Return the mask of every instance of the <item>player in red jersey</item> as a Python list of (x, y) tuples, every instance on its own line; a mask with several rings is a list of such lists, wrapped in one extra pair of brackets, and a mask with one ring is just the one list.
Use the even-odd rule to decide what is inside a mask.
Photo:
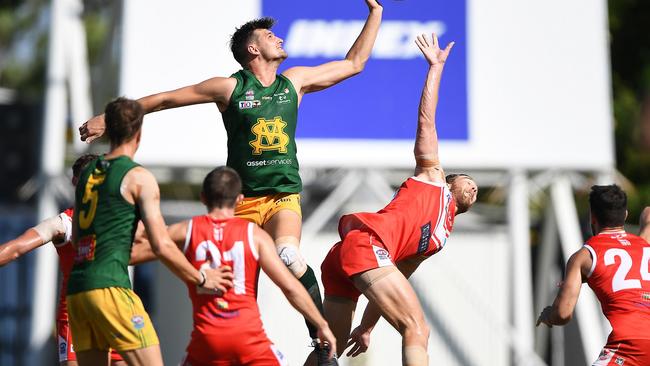
[[(77, 366), (76, 355), (73, 348), (66, 303), (66, 292), (68, 278), (73, 265), (76, 251), (70, 243), (71, 233), (71, 222), (74, 210), (70, 208), (58, 215), (48, 219), (27, 230), (17, 238), (0, 245), (0, 266), (3, 266), (25, 254), (49, 242), (53, 242), (59, 257), (59, 267), (63, 276), (56, 316), (56, 325), (59, 360), (60, 366)], [(85, 154), (78, 158), (72, 166), (73, 173), (72, 184), (75, 187), (80, 173), (90, 161), (98, 157), (92, 154)], [(126, 364), (118, 353), (114, 351), (111, 354), (111, 366), (125, 366)]]
[[(443, 248), (452, 228), (455, 215), (466, 212), (476, 200), (477, 186), (471, 178), (465, 174), (445, 176), (438, 157), (438, 143), (434, 120), (440, 80), (445, 62), (453, 45), (449, 44), (444, 50), (439, 49), (437, 37), (434, 33), (431, 42), (423, 35), (417, 37), (416, 42), (429, 64), (429, 68), (420, 102), (418, 124), (414, 150), (416, 165), (414, 176), (404, 182), (394, 198), (385, 208), (376, 213), (357, 213), (343, 216), (339, 223), (339, 231), (342, 241), (334, 245), (322, 264), (322, 278), (325, 291), (324, 309), (326, 318), (338, 340), (338, 350), (344, 349), (349, 336), (348, 346), (353, 346), (348, 355), (355, 356), (367, 349), (370, 333), (381, 315), (399, 331), (403, 338), (403, 364), (408, 365), (428, 365), (428, 357), (426, 351), (429, 331), (418, 299), (407, 279), (423, 261)], [(350, 335), (351, 324), (358, 298), (362, 292), (368, 299), (369, 303), (360, 326)]]
[[(603, 313), (613, 327), (605, 346), (593, 366), (646, 366), (650, 364), (650, 245), (644, 238), (628, 233), (624, 229), (624, 224), (627, 214), (627, 199), (625, 194), (616, 184), (608, 186), (593, 186), (589, 196), (592, 231), (595, 235), (587, 241), (584, 246), (570, 257), (567, 263), (565, 276), (553, 305), (544, 308), (537, 321), (537, 325), (543, 323), (549, 326), (567, 324), (571, 319), (580, 291), (582, 283), (586, 282), (595, 293), (600, 302)], [(648, 209), (642, 216), (642, 228), (641, 235), (648, 237)]]
[[(208, 214), (175, 224), (168, 228), (169, 235), (184, 253), (187, 259), (198, 269), (216, 268), (223, 266), (231, 266), (234, 277), (233, 287), (224, 293), (201, 289), (192, 283), (187, 283), (193, 307), (193, 329), (183, 366), (224, 366), (228, 365), (267, 366), (287, 365), (287, 361), (268, 338), (264, 331), (257, 303), (257, 284), (260, 268), (281, 289), (289, 301), (304, 317), (317, 326), (318, 337), (321, 343), (332, 346), (329, 355), (330, 359), (336, 351), (336, 341), (326, 322), (305, 289), (286, 267), (278, 256), (272, 238), (262, 229), (254, 223), (235, 217), (235, 207), (243, 198), (241, 191), (241, 181), (237, 173), (229, 167), (219, 167), (210, 172), (204, 179), (201, 200), (208, 208)], [(155, 259), (147, 246), (138, 245), (133, 247), (133, 258), (136, 263)]]

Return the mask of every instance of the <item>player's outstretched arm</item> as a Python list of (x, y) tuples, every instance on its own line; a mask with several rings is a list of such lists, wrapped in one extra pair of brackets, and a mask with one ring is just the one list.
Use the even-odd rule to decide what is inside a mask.
[(640, 226), (639, 236), (641, 237), (648, 242), (650, 242), (650, 207), (645, 207), (640, 216), (639, 224)]
[[(145, 114), (162, 110), (197, 104), (215, 102), (221, 110), (224, 110), (229, 102), (230, 97), (236, 85), (235, 78), (215, 77), (197, 84), (188, 86), (174, 90), (154, 94), (138, 99), (138, 101), (143, 107)], [(105, 130), (104, 113), (92, 118), (84, 123), (79, 129), (81, 140), (90, 143), (103, 135)]]
[(27, 253), (51, 241), (64, 241), (69, 228), (63, 221), (64, 219), (61, 214), (45, 220), (34, 227), (27, 230), (22, 234), (16, 238), (0, 245), (0, 266), (3, 266), (17, 259), (22, 255)]
[(232, 286), (232, 272), (222, 268), (211, 270), (199, 271), (191, 265), (170, 237), (160, 210), (160, 197), (159, 188), (154, 176), (144, 168), (138, 167), (130, 171), (125, 177), (127, 187), (140, 208), (142, 219), (154, 253), (173, 273), (185, 282), (194, 283), (198, 286), (209, 289), (225, 291)]
[(377, 36), (382, 19), (383, 7), (375, 0), (365, 0), (369, 10), (369, 14), (362, 30), (358, 37), (348, 52), (344, 60), (333, 61), (314, 67), (295, 67), (287, 69), (283, 74), (290, 79), (296, 90), (301, 96), (307, 93), (318, 91), (327, 88), (361, 72), (364, 68), (366, 63), (369, 58)]
[(3, 266), (17, 259), (22, 255), (46, 243), (32, 227), (16, 238), (0, 245), (0, 266)]
[(591, 268), (592, 260), (591, 255), (586, 248), (582, 248), (571, 256), (567, 263), (566, 273), (557, 295), (552, 306), (548, 306), (542, 311), (537, 320), (536, 327), (543, 323), (550, 327), (553, 325), (565, 325), (571, 320), (579, 295), (582, 284), (586, 279)]
[(429, 41), (425, 35), (421, 35), (416, 38), (415, 43), (421, 51), (428, 63), (429, 67), (420, 100), (418, 112), (418, 122), (415, 141), (414, 152), (416, 163), (415, 175), (433, 181), (440, 181), (444, 182), (444, 172), (439, 161), (438, 148), (438, 138), (436, 128), (435, 115), (438, 102), (438, 95), (441, 78), (445, 63), (454, 44), (453, 42), (449, 43), (443, 51), (439, 48), (437, 36), (434, 33)]
[(330, 347), (329, 357), (331, 358), (336, 352), (336, 339), (331, 331), (327, 322), (320, 313), (309, 295), (305, 289), (279, 258), (272, 239), (266, 232), (255, 225), (254, 233), (255, 243), (258, 247), (259, 259), (259, 263), (262, 269), (269, 277), (282, 291), (293, 307), (297, 310), (312, 324), (316, 325), (318, 329), (318, 337), (321, 342), (327, 342)]

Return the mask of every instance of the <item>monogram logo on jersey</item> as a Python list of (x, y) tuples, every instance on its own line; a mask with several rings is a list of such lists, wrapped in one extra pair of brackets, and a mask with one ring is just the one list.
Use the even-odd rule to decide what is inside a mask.
[(251, 130), (256, 136), (255, 140), (248, 143), (253, 148), (252, 155), (260, 155), (264, 151), (270, 151), (275, 150), (281, 153), (286, 153), (289, 140), (289, 136), (283, 131), (287, 124), (279, 115), (270, 120), (263, 118), (258, 118), (257, 123), (252, 126)]
[(417, 253), (420, 254), (424, 253), (428, 250), (429, 246), (429, 243), (431, 235), (431, 222), (428, 222), (428, 223), (422, 226), (421, 227), (421, 236), (419, 241)]

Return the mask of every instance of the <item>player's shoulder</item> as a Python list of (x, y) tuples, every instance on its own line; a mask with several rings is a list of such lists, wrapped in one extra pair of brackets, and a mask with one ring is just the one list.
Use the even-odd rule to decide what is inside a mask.
[(435, 179), (427, 175), (419, 174), (418, 175), (414, 175), (408, 178), (403, 182), (402, 186), (411, 187), (431, 188), (438, 189), (442, 189), (449, 188), (444, 180)]
[(627, 233), (627, 239), (631, 242), (638, 245), (645, 246), (650, 246), (650, 244), (646, 239), (642, 237), (631, 233)]
[(138, 165), (130, 169), (126, 174), (124, 178), (128, 180), (127, 183), (131, 183), (152, 185), (152, 184), (157, 186), (157, 182), (155, 177), (152, 172), (142, 166)]

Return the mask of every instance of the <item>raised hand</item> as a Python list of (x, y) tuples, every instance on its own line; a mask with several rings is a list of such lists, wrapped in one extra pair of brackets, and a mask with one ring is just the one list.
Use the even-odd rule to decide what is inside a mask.
[(351, 347), (346, 356), (349, 357), (355, 357), (362, 353), (366, 352), (369, 346), (370, 340), (370, 336), (371, 330), (361, 329), (363, 327), (359, 326), (354, 329), (350, 335), (346, 348)]
[(105, 125), (104, 114), (102, 114), (92, 118), (79, 127), (80, 136), (81, 140), (90, 143), (99, 138), (104, 134), (105, 130)]
[(454, 42), (449, 43), (444, 50), (441, 50), (438, 43), (437, 35), (434, 33), (432, 33), (432, 41), (429, 41), (424, 34), (417, 36), (415, 42), (418, 47), (423, 54), (428, 63), (433, 67), (442, 69), (453, 46)]
[(366, 0), (366, 3), (369, 9), (369, 10), (378, 9), (380, 10), (384, 8), (383, 7), (379, 1), (375, 0)]

